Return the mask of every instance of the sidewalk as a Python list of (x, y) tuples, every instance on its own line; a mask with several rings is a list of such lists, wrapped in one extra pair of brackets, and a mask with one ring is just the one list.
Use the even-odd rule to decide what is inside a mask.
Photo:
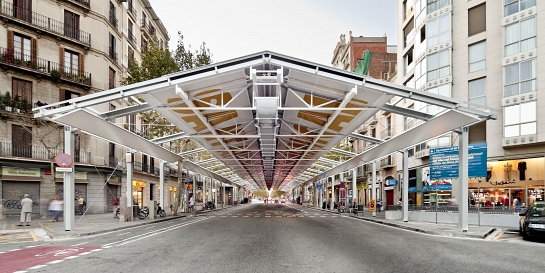
[(168, 209), (167, 216), (163, 218), (156, 216), (153, 220), (148, 218), (141, 220), (136, 216), (132, 222), (122, 222), (118, 219), (114, 219), (113, 213), (97, 214), (76, 215), (75, 224), (75, 229), (72, 231), (64, 231), (64, 225), (63, 218), (59, 217), (59, 222), (52, 222), (51, 217), (45, 218), (38, 218), (33, 216), (30, 226), (18, 226), (20, 216), (4, 216), (4, 219), (0, 220), (0, 235), (20, 233), (32, 233), (35, 241), (47, 241), (53, 239), (73, 238), (83, 236), (98, 234), (137, 226), (144, 225), (186, 217), (193, 213), (180, 213), (176, 216), (170, 216), (170, 212)]
[[(470, 225), (467, 232), (459, 231), (456, 223), (449, 224), (443, 223), (417, 222), (413, 221), (405, 222), (401, 220), (385, 220), (385, 211), (377, 212), (375, 217), (372, 216), (372, 212), (368, 212), (368, 208), (364, 208), (363, 212), (360, 211), (356, 217), (354, 214), (343, 213), (343, 215), (347, 215), (363, 220), (403, 229), (428, 234), (452, 237), (467, 237), (471, 238), (484, 239), (497, 230), (502, 230), (502, 228), (491, 227), (487, 226), (474, 226)], [(316, 210), (338, 214), (342, 214), (336, 210), (332, 211), (319, 208), (309, 207)]]

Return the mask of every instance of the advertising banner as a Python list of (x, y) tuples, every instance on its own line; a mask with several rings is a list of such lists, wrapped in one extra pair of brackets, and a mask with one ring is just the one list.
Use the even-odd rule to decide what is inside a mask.
[(417, 180), (417, 170), (415, 169), (408, 171), (408, 192), (417, 192), (416, 182)]
[[(435, 148), (430, 149), (430, 180), (453, 179), (457, 179), (459, 174), (458, 170), (459, 164), (459, 146), (451, 146), (453, 147)], [(470, 144), (468, 147), (468, 178), (485, 178), (487, 174), (487, 148), (486, 143), (479, 143), (477, 144)]]

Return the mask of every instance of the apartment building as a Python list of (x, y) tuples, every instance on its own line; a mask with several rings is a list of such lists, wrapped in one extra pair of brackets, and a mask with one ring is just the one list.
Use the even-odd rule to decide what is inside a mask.
[[(35, 202), (34, 213), (44, 212), (47, 199), (63, 193), (63, 174), (52, 171), (52, 158), (63, 151), (63, 128), (47, 122), (33, 119), (31, 108), (118, 87), (120, 77), (126, 72), (131, 59), (140, 60), (140, 56), (150, 43), (156, 43), (165, 48), (168, 40), (168, 33), (155, 13), (148, 0), (103, 1), (89, 0), (1, 0), (0, 5), (0, 16), (3, 22), (0, 31), (0, 55), (0, 92), (2, 97), (0, 111), (0, 159), (2, 170), (0, 189), (2, 196), (2, 214), (18, 214), (20, 210), (19, 203), (23, 194), (28, 193)], [(75, 156), (76, 196), (83, 196), (89, 208), (89, 213), (101, 213), (112, 209), (111, 201), (114, 196), (124, 194), (122, 187), (125, 149), (78, 131), (75, 142)], [(135, 154), (134, 196), (140, 205), (147, 205), (148, 200), (157, 200), (159, 195), (159, 161), (145, 155)], [(135, 132), (145, 131), (145, 126), (134, 116), (115, 119), (114, 122)], [(126, 106), (127, 101), (119, 101), (113, 104), (95, 106), (102, 112)], [(174, 196), (173, 183), (165, 196)]]
[[(545, 49), (545, 41), (538, 38), (545, 36), (545, 2), (532, 0), (514, 0), (496, 1), (476, 0), (464, 1), (442, 0), (398, 0), (398, 49), (398, 68), (397, 83), (425, 91), (466, 101), (474, 108), (485, 106), (498, 110), (498, 119), (472, 126), (469, 131), (469, 143), (487, 142), (487, 178), (469, 180), (470, 205), (492, 203), (495, 207), (513, 204), (513, 198), (520, 198), (524, 205), (530, 205), (537, 200), (543, 200), (545, 155), (545, 114), (539, 111), (545, 106), (544, 90), (545, 86), (545, 60), (537, 54)], [(432, 141), (418, 145), (410, 150), (409, 175), (409, 194), (419, 205), (447, 204), (456, 197), (457, 181), (429, 181), (429, 148), (457, 146), (457, 134), (447, 134)], [(436, 114), (443, 110), (438, 107), (404, 99), (403, 106), (431, 114)], [(420, 121), (398, 116), (397, 123), (403, 123), (405, 129), (413, 128)], [(431, 192), (427, 191), (426, 185), (450, 185), (445, 191)], [(398, 173), (402, 170), (399, 163)]]
[[(397, 57), (397, 46), (387, 45), (387, 37), (354, 37), (350, 30), (348, 40), (344, 34), (340, 36), (340, 41), (338, 42), (334, 51), (331, 65), (337, 68), (365, 74), (375, 78), (391, 81), (395, 81), (396, 77)], [(395, 124), (396, 116), (395, 114), (383, 111), (379, 111), (375, 116), (358, 128), (357, 133), (375, 138), (386, 140), (390, 139), (395, 133), (397, 129)], [(378, 199), (389, 199), (393, 200), (393, 186), (389, 184), (396, 180), (395, 156), (393, 155), (378, 161), (377, 182), (378, 180), (377, 195)], [(370, 200), (371, 192), (367, 190), (372, 171), (371, 166), (367, 165), (358, 168), (357, 173), (357, 180), (359, 191), (358, 204), (368, 204), (368, 200)], [(344, 146), (350, 146), (353, 152), (358, 154), (372, 147), (374, 143), (359, 139), (345, 138), (341, 144)], [(386, 198), (386, 195), (392, 195), (392, 198)]]

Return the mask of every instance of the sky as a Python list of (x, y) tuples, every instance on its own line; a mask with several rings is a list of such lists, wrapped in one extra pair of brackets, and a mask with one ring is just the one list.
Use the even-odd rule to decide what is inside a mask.
[(165, 26), (170, 36), (169, 48), (175, 49), (179, 30), (184, 37), (184, 43), (196, 50), (204, 41), (211, 52), (213, 61), (220, 62), (266, 50), (325, 65), (330, 65), (334, 49), (342, 34), (349, 36), (350, 30), (353, 36), (378, 37), (387, 36), (389, 45), (397, 45), (396, 28), (396, 0), (274, 0), (270, 1), (258, 0), (149, 0), (154, 10)]

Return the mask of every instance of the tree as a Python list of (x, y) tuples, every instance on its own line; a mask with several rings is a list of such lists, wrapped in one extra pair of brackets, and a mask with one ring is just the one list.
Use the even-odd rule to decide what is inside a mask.
[[(156, 43), (150, 43), (149, 48), (141, 55), (141, 64), (132, 59), (129, 67), (127, 76), (121, 79), (121, 85), (127, 85), (153, 79), (168, 74), (191, 69), (212, 63), (212, 55), (204, 42), (195, 52), (192, 52), (190, 45), (186, 47), (183, 41), (183, 35), (178, 31), (178, 43), (176, 48), (171, 52), (166, 49), (159, 48)], [(141, 120), (148, 125), (148, 132), (144, 132), (155, 138), (182, 132), (179, 128), (171, 123), (159, 113), (154, 110), (138, 114)], [(169, 149), (177, 153), (193, 150), (201, 147), (201, 145), (192, 139), (176, 140), (171, 143)], [(178, 168), (178, 182), (175, 200), (174, 204), (175, 208), (179, 207), (180, 198), (183, 189), (185, 195), (185, 187), (183, 187), (181, 172), (183, 161), (180, 161)], [(207, 151), (198, 154), (192, 155), (192, 159), (203, 160), (211, 158), (213, 156)], [(178, 210), (174, 210), (175, 216)]]

